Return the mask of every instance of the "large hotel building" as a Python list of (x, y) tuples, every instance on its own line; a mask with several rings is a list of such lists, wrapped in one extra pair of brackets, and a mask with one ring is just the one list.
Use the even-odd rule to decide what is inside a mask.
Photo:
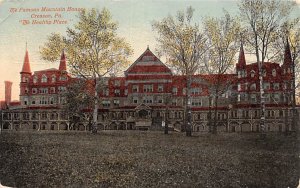
[[(185, 111), (185, 98), (187, 94), (186, 83), (186, 77), (173, 74), (169, 68), (147, 48), (143, 54), (125, 71), (124, 77), (110, 77), (104, 78), (103, 86), (99, 93), (100, 103), (98, 113), (98, 129), (109, 129), (126, 130), (139, 129), (146, 130), (151, 129), (159, 130), (166, 121), (170, 129), (180, 131), (184, 129)], [(259, 131), (260, 113), (260, 97), (259, 72), (257, 63), (247, 64), (245, 58), (243, 47), (241, 46), (239, 57), (236, 65), (234, 74), (216, 75), (193, 75), (191, 81), (191, 87), (190, 91), (192, 116), (192, 131), (209, 131), (209, 123), (216, 116), (218, 131), (237, 132), (254, 132)], [(66, 55), (62, 52), (59, 68), (31, 71), (29, 55), (27, 49), (20, 75), (20, 103), (8, 104), (2, 111), (2, 129), (61, 130), (90, 130), (90, 110), (82, 110), (82, 116), (72, 123), (71, 118), (62, 108), (67, 101), (63, 94), (71, 80), (74, 80), (67, 71)], [(281, 65), (277, 63), (267, 62), (263, 63), (262, 72), (264, 81), (263, 86), (265, 93), (266, 109), (265, 120), (267, 131), (283, 131), (291, 129), (291, 122), (293, 66), (289, 46), (287, 46), (284, 55), (284, 61)], [(214, 106), (213, 93), (210, 88), (218, 80), (222, 80), (222, 83), (227, 84), (226, 90), (218, 95), (219, 100), (218, 107)], [(212, 113), (216, 108), (218, 113)]]

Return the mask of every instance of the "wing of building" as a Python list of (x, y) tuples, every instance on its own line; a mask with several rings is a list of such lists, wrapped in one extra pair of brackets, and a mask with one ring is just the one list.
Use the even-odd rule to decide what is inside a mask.
[[(125, 71), (124, 77), (111, 77), (103, 78), (102, 87), (99, 93), (100, 103), (98, 114), (98, 129), (114, 129), (129, 130), (133, 129), (146, 130), (153, 129), (159, 131), (166, 122), (170, 128), (179, 131), (184, 130), (185, 107), (184, 100), (187, 94), (186, 77), (174, 74), (148, 47), (143, 54)], [(209, 131), (209, 123), (214, 117), (213, 110), (217, 109), (217, 120), (218, 130), (232, 132), (259, 131), (260, 113), (258, 63), (247, 64), (242, 45), (241, 47), (235, 74), (211, 75), (192, 75), (190, 92), (191, 98), (192, 120), (193, 131)], [(21, 78), (20, 85), (20, 104), (2, 112), (2, 129), (61, 130), (90, 130), (90, 119), (88, 115), (91, 110), (87, 108), (82, 111), (83, 116), (71, 124), (71, 118), (61, 107), (68, 102), (62, 93), (66, 92), (68, 86), (73, 78), (67, 73), (66, 56), (62, 51), (59, 68), (48, 69), (31, 72), (29, 54), (26, 49), (23, 67), (20, 73)], [(288, 124), (291, 106), (292, 63), (289, 50), (287, 47), (283, 64), (267, 62), (263, 63), (263, 73), (264, 87), (267, 111), (266, 117), (267, 131), (283, 131)], [(214, 93), (212, 89), (217, 83), (221, 84), (222, 92)], [(214, 101), (214, 95), (218, 95), (219, 101), (216, 108)]]

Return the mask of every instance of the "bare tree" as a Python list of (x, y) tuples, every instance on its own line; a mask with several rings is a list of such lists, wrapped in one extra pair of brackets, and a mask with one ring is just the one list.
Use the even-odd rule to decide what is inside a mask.
[(94, 100), (93, 93), (93, 85), (91, 81), (80, 79), (75, 78), (70, 81), (65, 92), (61, 93), (61, 97), (63, 97), (67, 100), (65, 104), (63, 104), (63, 108), (64, 112), (68, 115), (70, 122), (71, 127), (75, 127), (75, 126), (79, 120), (80, 119), (86, 119), (86, 118), (90, 121), (93, 115), (93, 113), (89, 110), (93, 109)]
[(67, 36), (63, 37), (57, 34), (52, 34), (41, 50), (42, 58), (46, 60), (52, 61), (56, 60), (56, 57), (60, 57), (56, 53), (61, 51), (64, 47), (67, 54), (68, 65), (72, 74), (86, 80), (94, 80), (94, 88), (93, 127), (92, 132), (97, 133), (97, 120), (99, 104), (99, 98), (98, 93), (102, 78), (107, 75), (119, 70), (122, 66), (126, 65), (130, 62), (126, 59), (132, 52), (130, 46), (126, 43), (124, 39), (117, 36), (117, 24), (112, 19), (110, 12), (105, 8), (100, 12), (94, 9), (80, 12), (78, 23), (74, 25), (74, 29), (70, 28), (67, 29)]
[(278, 30), (283, 23), (285, 23), (289, 16), (295, 3), (294, 1), (267, 0), (242, 0), (239, 4), (240, 16), (245, 28), (244, 39), (246, 39), (250, 51), (254, 52), (258, 66), (259, 70), (260, 92), (260, 101), (261, 109), (260, 128), (261, 134), (264, 139), (265, 135), (265, 102), (263, 84), (263, 75), (262, 70), (263, 64), (268, 57), (273, 56), (271, 49), (271, 44), (275, 42), (278, 37)]
[(191, 137), (192, 133), (191, 122), (190, 96), (191, 76), (195, 74), (196, 71), (200, 69), (203, 57), (205, 50), (205, 39), (197, 24), (193, 24), (192, 19), (194, 11), (192, 7), (188, 7), (186, 12), (178, 11), (176, 17), (170, 16), (165, 18), (160, 21), (154, 21), (153, 25), (153, 29), (158, 33), (157, 40), (159, 44), (159, 50), (161, 55), (165, 55), (167, 57), (169, 66), (170, 66), (178, 73), (186, 77), (186, 84), (187, 90), (185, 100), (185, 117), (186, 135)]
[(209, 100), (214, 99), (214, 115), (213, 128), (212, 133), (217, 134), (217, 125), (218, 103), (219, 96), (225, 93), (232, 81), (231, 77), (225, 75), (228, 71), (232, 69), (235, 62), (235, 57), (238, 51), (239, 47), (240, 24), (238, 19), (230, 16), (229, 13), (225, 12), (224, 17), (218, 18), (209, 17), (205, 18), (203, 23), (205, 32), (205, 36), (207, 37), (207, 44), (209, 48), (206, 55), (207, 59), (205, 62), (205, 72), (211, 75), (212, 79), (207, 82), (212, 97), (209, 98)]

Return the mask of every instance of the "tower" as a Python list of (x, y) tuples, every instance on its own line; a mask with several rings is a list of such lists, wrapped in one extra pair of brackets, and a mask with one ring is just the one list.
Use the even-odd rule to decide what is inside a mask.
[(8, 81), (4, 81), (5, 85), (5, 103), (8, 104), (11, 102), (11, 94), (12, 86), (12, 82)]
[(32, 73), (31, 73), (29, 57), (27, 47), (26, 50), (23, 65), (22, 69), (20, 73), (21, 78), (20, 87), (20, 101), (22, 105), (27, 105), (28, 103), (28, 102), (29, 84)]
[(245, 71), (246, 65), (245, 54), (244, 52), (243, 43), (241, 43), (238, 62), (236, 65), (236, 70), (239, 78), (244, 77), (246, 77), (246, 69)]
[(61, 56), (59, 68), (59, 71), (66, 72), (66, 59), (65, 54), (63, 49)]

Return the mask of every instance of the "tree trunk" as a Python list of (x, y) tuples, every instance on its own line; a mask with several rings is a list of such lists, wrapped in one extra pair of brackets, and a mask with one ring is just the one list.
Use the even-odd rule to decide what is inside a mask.
[(292, 131), (297, 132), (298, 132), (297, 122), (297, 118), (296, 120), (298, 114), (296, 108), (296, 91), (295, 74), (295, 57), (293, 57), (292, 66), (292, 72), (293, 70), (292, 75)]
[(218, 116), (217, 118), (218, 109), (217, 111), (218, 103), (218, 93), (217, 95), (218, 91), (217, 90), (215, 98), (215, 103), (214, 116), (214, 120), (213, 129), (212, 133), (215, 134), (217, 134), (217, 122), (218, 118), (217, 120)]
[(209, 97), (209, 109), (207, 117), (208, 122), (207, 123), (209, 130), (209, 132), (212, 132), (211, 121), (211, 107), (212, 99), (210, 95)]
[(260, 95), (260, 109), (261, 107), (260, 113), (261, 117), (260, 118), (260, 130), (261, 134), (260, 134), (262, 139), (265, 139), (266, 135), (265, 124), (265, 101), (264, 94), (263, 81), (263, 77), (262, 66), (263, 62), (258, 62), (259, 66), (259, 79)]
[(168, 134), (168, 119), (169, 111), (167, 106), (165, 116), (165, 123), (164, 134)]
[(288, 116), (288, 100), (287, 91), (285, 94), (285, 102), (286, 100), (285, 105), (285, 109), (284, 113), (285, 117), (285, 135), (288, 135), (289, 131), (289, 125), (288, 121), (289, 123)]
[(189, 74), (187, 77), (187, 89), (186, 93), (187, 91), (186, 98), (186, 136), (192, 136), (192, 114), (190, 105), (191, 105), (190, 89), (191, 85), (191, 77)]
[(96, 134), (98, 130), (97, 124), (98, 116), (98, 91), (97, 93), (98, 89), (98, 82), (96, 77), (95, 80), (95, 88), (94, 99), (95, 97), (94, 102), (93, 117), (92, 132), (92, 133)]

